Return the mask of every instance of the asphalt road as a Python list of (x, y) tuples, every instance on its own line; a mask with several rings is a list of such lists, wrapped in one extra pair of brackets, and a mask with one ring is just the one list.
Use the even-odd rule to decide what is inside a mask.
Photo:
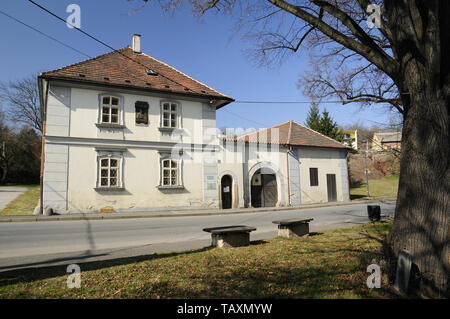
[(0, 187), (0, 211), (1, 211), (13, 200), (18, 196), (28, 190), (26, 188), (12, 187)]
[[(203, 232), (202, 228), (209, 227), (231, 225), (245, 225), (257, 227), (257, 231), (251, 233), (251, 240), (258, 240), (276, 237), (276, 225), (271, 222), (278, 219), (303, 217), (315, 219), (310, 225), (310, 232), (316, 232), (331, 228), (348, 227), (368, 222), (366, 204), (362, 203), (342, 206), (295, 210), (209, 216), (171, 217), (125, 219), (68, 221), (0, 223), (0, 271), (26, 267), (38, 267), (48, 265), (57, 265), (126, 257), (162, 252), (177, 251), (189, 249), (200, 249), (210, 244), (210, 234)], [(393, 216), (396, 201), (380, 201), (383, 216)]]

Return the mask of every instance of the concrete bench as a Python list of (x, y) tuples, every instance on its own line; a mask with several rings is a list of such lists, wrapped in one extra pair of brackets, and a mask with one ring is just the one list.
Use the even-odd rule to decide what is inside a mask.
[(250, 242), (250, 232), (256, 230), (256, 228), (247, 226), (237, 225), (239, 226), (228, 226), (208, 228), (204, 228), (203, 231), (211, 233), (212, 239), (212, 246), (219, 247), (233, 247), (248, 246)]
[(289, 219), (283, 220), (273, 221), (274, 224), (278, 224), (278, 236), (285, 237), (285, 238), (298, 237), (307, 236), (309, 233), (309, 223), (314, 219)]

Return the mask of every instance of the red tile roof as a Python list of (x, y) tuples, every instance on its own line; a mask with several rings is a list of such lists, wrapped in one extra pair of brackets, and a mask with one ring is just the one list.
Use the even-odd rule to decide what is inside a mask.
[[(55, 70), (42, 73), (40, 77), (48, 79), (58, 79), (89, 83), (144, 89), (151, 91), (155, 91), (210, 98), (211, 99), (218, 100), (217, 104), (219, 108), (235, 100), (202, 83), (194, 79), (165, 63), (143, 53), (136, 54), (129, 46), (121, 49), (87, 60)], [(157, 75), (149, 75), (148, 70), (156, 71)]]
[(303, 146), (349, 149), (349, 147), (333, 139), (315, 131), (307, 127), (293, 121), (289, 121), (271, 127), (248, 133), (236, 138), (227, 138), (227, 140), (231, 140), (244, 142), (257, 143), (278, 144), (282, 145)]

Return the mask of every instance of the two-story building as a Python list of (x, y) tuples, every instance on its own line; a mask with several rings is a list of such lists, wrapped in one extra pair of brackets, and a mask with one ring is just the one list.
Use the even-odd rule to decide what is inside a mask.
[[(42, 73), (38, 79), (43, 117), (43, 147), (41, 193), (41, 210), (48, 207), (59, 213), (105, 211), (128, 211), (166, 208), (275, 206), (294, 205), (305, 203), (341, 200), (348, 200), (346, 146), (291, 122), (281, 125), (280, 131), (284, 140), (253, 141), (250, 135), (231, 140), (218, 138), (216, 126), (216, 110), (232, 102), (232, 98), (192, 78), (167, 64), (140, 51), (140, 36), (134, 34), (132, 47), (127, 47), (52, 71)], [(227, 142), (237, 146), (230, 148)]]

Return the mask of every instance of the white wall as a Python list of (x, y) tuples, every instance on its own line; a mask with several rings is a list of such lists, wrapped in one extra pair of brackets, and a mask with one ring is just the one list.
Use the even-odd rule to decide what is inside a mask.
[[(46, 156), (44, 176), (44, 205), (49, 205), (63, 212), (66, 208), (73, 211), (83, 211), (96, 210), (106, 207), (111, 207), (118, 210), (125, 209), (142, 209), (164, 207), (214, 207), (218, 205), (217, 182), (213, 191), (211, 183), (206, 183), (212, 179), (216, 182), (218, 177), (217, 162), (206, 163), (205, 156), (200, 150), (203, 143), (217, 146), (217, 140), (212, 129), (216, 127), (215, 109), (210, 107), (205, 103), (187, 100), (174, 99), (181, 107), (181, 137), (172, 138), (170, 133), (160, 131), (160, 102), (166, 98), (105, 90), (74, 88), (51, 85), (47, 111)], [(114, 148), (120, 147), (127, 150), (123, 153), (123, 175), (124, 189), (112, 191), (96, 190), (97, 176), (97, 147), (101, 145)], [(187, 159), (183, 161), (182, 176), (184, 189), (159, 189), (160, 157), (158, 150), (170, 150), (177, 143), (192, 143), (195, 150), (188, 149), (184, 154)], [(102, 92), (121, 96), (123, 100), (123, 129), (106, 129), (97, 127), (99, 112), (99, 96)], [(135, 124), (135, 101), (144, 101), (149, 103), (149, 125)], [(210, 136), (204, 141), (204, 134), (207, 129)]]
[[(250, 179), (256, 170), (263, 167), (273, 168), (277, 177), (279, 207), (289, 205), (289, 191), (292, 205), (323, 202), (328, 201), (326, 174), (336, 174), (337, 201), (349, 201), (346, 155), (345, 151), (333, 149), (298, 147), (288, 156), (287, 149), (274, 145), (268, 150), (266, 145), (247, 144), (245, 152), (241, 144), (235, 149), (224, 149), (222, 144), (219, 153), (201, 153), (202, 143), (218, 147), (219, 143), (215, 133), (216, 122), (215, 111), (205, 102), (175, 99), (181, 107), (183, 137), (172, 138), (170, 133), (160, 132), (160, 102), (167, 99), (155, 96), (82, 88), (71, 88), (51, 85), (48, 100), (47, 113), (46, 154), (44, 174), (44, 205), (50, 205), (62, 211), (66, 209), (84, 211), (111, 207), (118, 210), (169, 207), (217, 207), (219, 203), (221, 177), (227, 173), (233, 177), (235, 196), (234, 207), (244, 207), (250, 203)], [(124, 189), (112, 191), (96, 190), (97, 176), (97, 146), (125, 148), (123, 164)], [(179, 142), (193, 144), (193, 149), (184, 150), (187, 158), (183, 163), (182, 176), (184, 189), (159, 189), (160, 157), (158, 150), (169, 150)], [(123, 129), (106, 129), (97, 127), (99, 112), (99, 96), (103, 93), (112, 93), (123, 98)], [(149, 125), (135, 124), (135, 101), (149, 102)], [(318, 167), (319, 186), (310, 186), (309, 167)]]
[[(215, 122), (215, 117), (203, 121), (203, 103), (185, 100), (177, 98), (170, 99), (179, 103), (181, 110), (181, 129), (184, 136), (181, 138), (174, 138), (166, 133), (162, 133), (158, 128), (160, 127), (160, 104), (162, 100), (166, 100), (169, 98), (163, 98), (145, 95), (128, 94), (106, 90), (93, 90), (89, 89), (71, 88), (72, 93), (70, 137), (99, 138), (105, 138), (144, 141), (176, 142), (195, 143), (203, 143), (202, 137), (204, 122), (211, 126), (211, 121)], [(94, 125), (98, 122), (99, 102), (99, 94), (106, 94), (108, 93), (118, 95), (123, 98), (125, 115), (123, 121), (126, 129), (113, 129), (118, 133), (113, 133), (111, 129), (101, 129)], [(135, 124), (135, 104), (138, 100), (149, 103), (149, 125)]]
[[(327, 183), (326, 174), (336, 174), (337, 201), (345, 201), (349, 200), (348, 189), (347, 166), (345, 151), (334, 149), (304, 148), (302, 147), (298, 149), (298, 153), (300, 162), (300, 178), (301, 200), (302, 204), (328, 202)], [(310, 186), (310, 181), (309, 168), (318, 168), (318, 172), (319, 186)]]
[[(110, 207), (117, 209), (142, 209), (154, 207), (203, 206), (203, 186), (199, 179), (202, 174), (202, 163), (182, 162), (184, 189), (158, 189), (160, 172), (158, 150), (130, 148), (123, 154), (123, 176), (124, 190), (111, 191), (107, 190), (95, 190), (97, 179), (97, 152), (93, 147), (75, 146), (70, 146), (68, 201), (70, 210), (92, 210)], [(186, 152), (187, 156), (202, 157), (199, 153)]]
[[(275, 148), (271, 150), (264, 146), (257, 149), (255, 144), (249, 144), (246, 146), (249, 157), (246, 162), (241, 164), (231, 161), (240, 157), (243, 152), (230, 152), (229, 148), (222, 151), (221, 155), (223, 160), (219, 165), (219, 175), (228, 174), (242, 178), (239, 182), (239, 188), (240, 188), (239, 197), (240, 202), (245, 202), (246, 196), (249, 202), (251, 201), (250, 194), (250, 180), (254, 172), (261, 167), (268, 167), (272, 169), (276, 172), (279, 197), (278, 206), (296, 205), (314, 203), (328, 202), (328, 198), (326, 174), (336, 174), (336, 183), (337, 201), (349, 201), (346, 151), (342, 150), (327, 148), (318, 148), (296, 147), (291, 150), (288, 156), (286, 147)], [(309, 167), (318, 168), (319, 186), (310, 186)], [(290, 197), (289, 203), (288, 193)]]

